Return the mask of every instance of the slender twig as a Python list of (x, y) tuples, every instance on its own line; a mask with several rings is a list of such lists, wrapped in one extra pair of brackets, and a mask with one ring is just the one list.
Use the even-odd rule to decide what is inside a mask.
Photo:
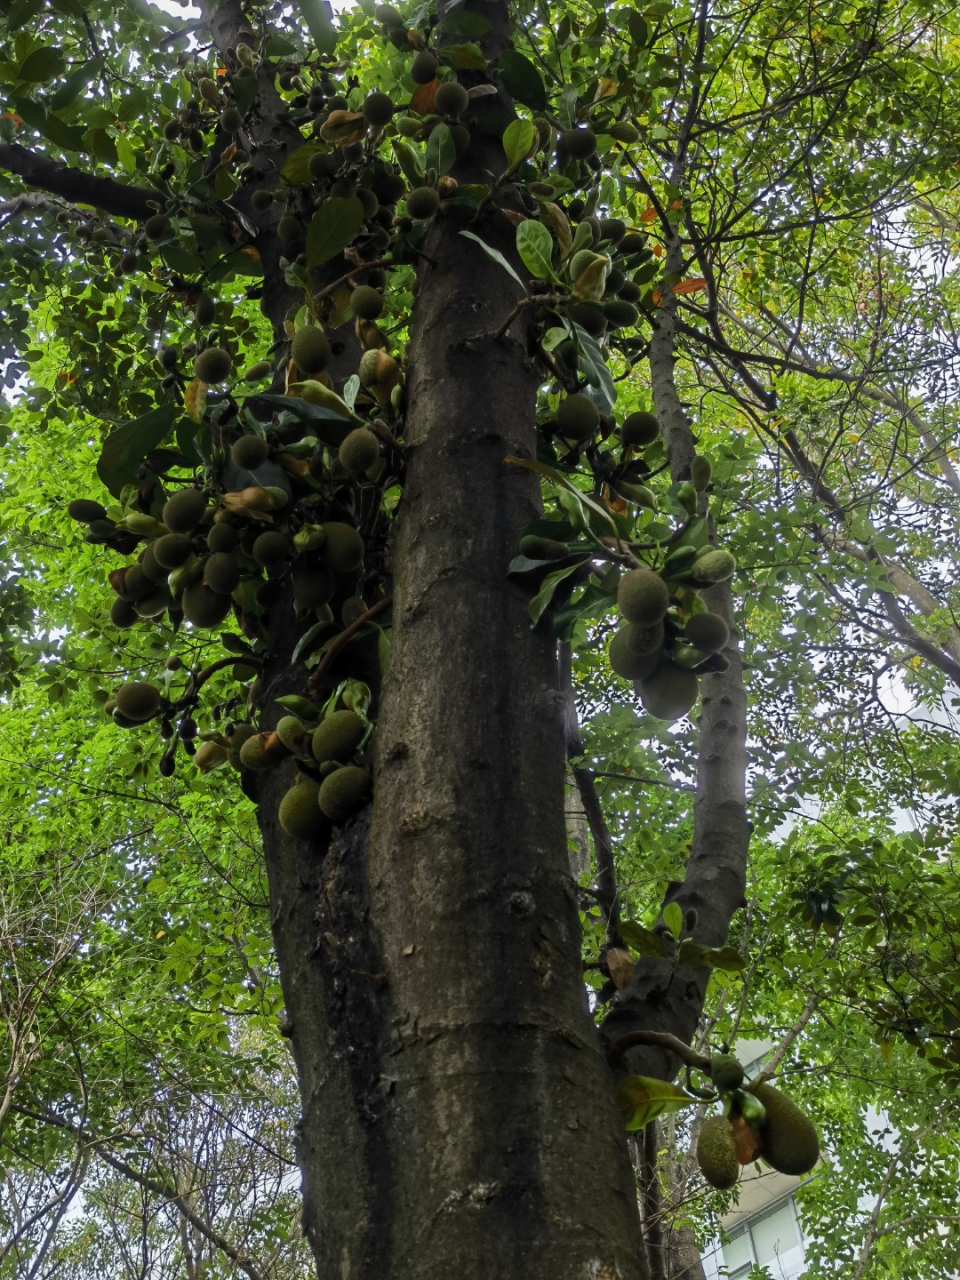
[(379, 601), (358, 618), (338, 636), (320, 662), (311, 677), (309, 687), (314, 692), (318, 686), (320, 678), (329, 667), (334, 659), (365, 623), (371, 620), (389, 607), (393, 602), (393, 595), (391, 594)]
[(314, 302), (318, 303), (333, 293), (339, 288), (351, 281), (353, 277), (363, 272), (393, 265), (393, 258), (383, 258), (361, 264), (323, 288), (314, 295)]

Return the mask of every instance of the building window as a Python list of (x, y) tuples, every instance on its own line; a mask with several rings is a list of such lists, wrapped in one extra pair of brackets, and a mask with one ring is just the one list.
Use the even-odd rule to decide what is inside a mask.
[(765, 1269), (776, 1280), (793, 1280), (802, 1272), (804, 1265), (804, 1252), (792, 1196), (737, 1228), (737, 1232), (723, 1248), (723, 1258), (729, 1280), (743, 1280), (755, 1266)]

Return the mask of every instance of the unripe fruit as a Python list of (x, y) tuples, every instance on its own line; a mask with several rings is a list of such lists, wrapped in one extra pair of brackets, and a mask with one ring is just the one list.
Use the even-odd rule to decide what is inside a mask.
[(651, 627), (661, 622), (667, 612), (670, 602), (670, 594), (665, 582), (652, 570), (643, 567), (627, 571), (620, 580), (618, 588), (618, 605), (621, 613), (629, 621), (644, 627)]
[(730, 552), (724, 549), (713, 549), (696, 559), (692, 567), (693, 576), (698, 582), (706, 584), (714, 584), (725, 581), (731, 577), (736, 569), (736, 559)]
[(760, 1128), (763, 1158), (777, 1171), (799, 1177), (811, 1171), (817, 1163), (820, 1149), (817, 1131), (810, 1119), (791, 1099), (768, 1083), (749, 1086), (749, 1092), (763, 1104), (766, 1114)]
[(239, 584), (240, 578), (240, 568), (232, 554), (228, 552), (217, 552), (208, 557), (204, 565), (203, 583), (213, 591), (220, 595), (229, 596)]
[(712, 465), (709, 459), (701, 455), (696, 455), (691, 464), (691, 483), (698, 492), (702, 492), (709, 486), (712, 475)]
[(227, 552), (232, 550), (239, 544), (240, 536), (236, 527), (225, 522), (221, 522), (214, 525), (207, 533), (206, 540), (208, 548), (211, 552)]
[(311, 780), (301, 780), (286, 792), (281, 801), (278, 814), (280, 825), (287, 834), (295, 838), (304, 840), (321, 838), (329, 832), (330, 823), (318, 806), (319, 784)]
[(606, 127), (605, 131), (617, 141), (627, 144), (637, 141), (640, 136), (639, 132), (633, 125), (625, 121), (617, 122)]
[(347, 766), (332, 773), (323, 781), (318, 794), (319, 809), (335, 824), (340, 826), (361, 806), (370, 788), (370, 776), (365, 769), (353, 766)]
[(191, 538), (184, 534), (172, 533), (161, 536), (153, 543), (153, 551), (157, 562), (163, 569), (172, 570), (177, 568), (188, 560), (192, 553), (192, 547)]
[(116, 709), (129, 720), (138, 721), (146, 721), (156, 714), (160, 707), (161, 697), (159, 690), (149, 683), (136, 681), (123, 684), (116, 695)]
[(203, 382), (210, 384), (216, 384), (222, 382), (228, 378), (232, 370), (232, 359), (228, 352), (222, 348), (212, 347), (205, 350), (198, 355), (194, 363), (194, 375)]
[(636, 326), (639, 316), (638, 308), (631, 303), (619, 298), (608, 301), (604, 305), (604, 313), (609, 327), (613, 329)]
[(181, 135), (183, 131), (182, 126), (179, 121), (175, 119), (171, 119), (164, 124), (162, 132), (165, 140), (169, 142), (175, 142)]
[(226, 107), (220, 117), (220, 126), (225, 132), (234, 133), (240, 130), (243, 124), (243, 118), (241, 112), (235, 107)]
[(171, 532), (187, 534), (192, 532), (200, 522), (206, 511), (206, 500), (201, 492), (195, 489), (184, 489), (172, 494), (162, 509), (162, 521)]
[(261, 188), (254, 191), (251, 197), (251, 202), (254, 209), (261, 212), (271, 207), (274, 201), (273, 193), (265, 189)]
[(351, 295), (350, 304), (355, 316), (371, 321), (376, 320), (382, 313), (384, 309), (384, 301), (381, 293), (368, 285), (361, 285), (354, 289)]
[(562, 133), (562, 139), (563, 145), (567, 153), (572, 159), (586, 160), (596, 152), (596, 137), (592, 130), (585, 128), (576, 128)]
[(378, 437), (368, 428), (362, 427), (351, 432), (340, 445), (338, 455), (340, 462), (349, 473), (357, 477), (364, 476), (368, 469), (374, 465), (380, 455), (380, 447)]
[(581, 441), (591, 438), (595, 433), (599, 425), (599, 412), (593, 401), (583, 393), (573, 393), (565, 398), (560, 404), (557, 411), (557, 420), (560, 430), (560, 434), (569, 439)]
[(603, 311), (599, 306), (588, 303), (574, 303), (567, 306), (567, 314), (571, 320), (585, 330), (590, 336), (599, 337), (605, 332), (607, 325), (606, 318)]
[(530, 559), (539, 560), (553, 560), (566, 557), (569, 553), (569, 548), (563, 543), (550, 538), (533, 535), (526, 535), (520, 539), (519, 547), (520, 553)]
[(247, 470), (254, 470), (261, 466), (267, 459), (269, 455), (269, 446), (267, 441), (261, 436), (252, 433), (240, 437), (231, 448), (231, 457), (236, 465)]
[(153, 240), (159, 240), (165, 237), (171, 231), (171, 224), (170, 220), (166, 215), (157, 213), (147, 219), (144, 225), (144, 230), (148, 239)]
[[(383, 172), (375, 175), (370, 183), (371, 188), (381, 205), (393, 205), (403, 197), (406, 188), (402, 177), (398, 174), (390, 174)], [(370, 277), (368, 274), (367, 279), (369, 284)]]
[(132, 603), (117, 596), (112, 605), (110, 611), (110, 617), (112, 624), (120, 629), (130, 629), (140, 617)]
[(93, 500), (85, 499), (76, 499), (69, 504), (67, 512), (70, 517), (76, 521), (89, 524), (96, 520), (102, 520), (106, 518), (106, 509), (99, 503)]
[(721, 1116), (710, 1116), (703, 1122), (698, 1139), (696, 1156), (698, 1164), (709, 1184), (718, 1189), (728, 1190), (735, 1186), (738, 1180), (740, 1167), (733, 1141), (731, 1121)]
[(196, 304), (195, 311), (196, 323), (203, 327), (207, 327), (213, 323), (216, 317), (216, 301), (210, 294), (202, 293)]
[(705, 612), (691, 616), (685, 625), (684, 633), (688, 641), (704, 654), (716, 653), (725, 648), (729, 641), (729, 629), (724, 619), (715, 613)]
[(173, 600), (166, 582), (156, 585), (152, 592), (134, 602), (134, 608), (139, 617), (148, 618), (158, 617), (172, 604)]
[(302, 373), (314, 375), (323, 371), (329, 363), (332, 357), (330, 345), (322, 330), (313, 326), (308, 326), (297, 331), (292, 342), (291, 357), (298, 370)]
[(255, 381), (259, 381), (268, 376), (272, 370), (272, 366), (269, 360), (263, 360), (257, 362), (242, 374), (242, 380), (251, 382)]
[(384, 126), (388, 124), (392, 118), (394, 110), (394, 105), (388, 95), (380, 91), (374, 91), (368, 95), (362, 105), (361, 110), (366, 122), (375, 127)]
[(652, 674), (661, 662), (661, 649), (646, 653), (636, 653), (630, 645), (630, 624), (619, 628), (612, 639), (608, 651), (608, 661), (613, 671), (622, 678), (631, 681), (644, 679)]
[(367, 730), (367, 723), (352, 710), (335, 711), (322, 720), (314, 732), (312, 740), (312, 752), (317, 762), (321, 764), (333, 760), (344, 763), (350, 759), (358, 748)]
[(659, 422), (655, 415), (646, 411), (637, 411), (627, 416), (620, 429), (620, 437), (623, 444), (638, 447), (643, 447), (652, 443), (660, 434)]
[(295, 570), (292, 577), (295, 605), (298, 611), (316, 610), (326, 605), (334, 593), (335, 583), (330, 567), (324, 565), (308, 569)]
[(403, 17), (395, 7), (386, 4), (382, 4), (375, 7), (374, 16), (376, 21), (386, 26), (404, 28), (404, 23)]
[(184, 589), (181, 599), (181, 606), (185, 619), (195, 626), (202, 628), (213, 628), (220, 625), (231, 611), (231, 597), (214, 592), (202, 582), (194, 582)]
[(430, 187), (422, 186), (411, 191), (406, 198), (407, 211), (410, 217), (420, 220), (426, 220), (435, 215), (439, 208), (440, 202), (438, 193)]
[(268, 531), (259, 535), (254, 542), (251, 553), (254, 560), (259, 564), (267, 568), (272, 568), (284, 562), (288, 557), (290, 550), (290, 541), (286, 535), (277, 531)]
[(323, 549), (323, 556), (330, 568), (336, 572), (345, 573), (351, 572), (359, 568), (363, 560), (364, 544), (360, 534), (350, 525), (340, 522), (326, 522), (321, 525), (325, 538)]
[(599, 221), (601, 239), (617, 243), (625, 236), (627, 229), (625, 223), (621, 220), (617, 218), (604, 218)]
[(699, 692), (699, 679), (692, 670), (681, 668), (666, 660), (650, 676), (640, 680), (636, 686), (646, 711), (653, 717), (666, 721), (673, 721), (688, 713), (696, 702)]
[(721, 1054), (710, 1057), (710, 1078), (718, 1090), (731, 1091), (740, 1088), (743, 1083), (744, 1077), (743, 1067), (733, 1055), (727, 1054)]
[(457, 116), (467, 109), (469, 101), (468, 92), (458, 81), (452, 80), (444, 83), (439, 86), (436, 93), (434, 103), (436, 111), (441, 114)]

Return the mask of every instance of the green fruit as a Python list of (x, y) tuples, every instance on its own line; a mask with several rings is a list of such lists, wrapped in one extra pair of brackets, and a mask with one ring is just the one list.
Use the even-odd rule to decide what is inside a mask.
[(261, 212), (271, 207), (274, 201), (273, 193), (263, 188), (254, 191), (251, 197), (251, 203), (254, 209)]
[(148, 239), (153, 240), (159, 240), (165, 237), (171, 231), (171, 224), (170, 220), (166, 215), (157, 213), (147, 219), (144, 225), (144, 230)]
[(599, 412), (594, 402), (583, 393), (574, 393), (567, 396), (560, 404), (557, 411), (557, 420), (561, 435), (567, 438), (579, 441), (591, 438), (595, 433), (599, 425)]
[(297, 716), (287, 715), (280, 719), (275, 730), (280, 740), (289, 751), (294, 754), (304, 755), (307, 749), (309, 732)]
[(203, 583), (219, 595), (229, 596), (233, 592), (240, 582), (240, 568), (234, 556), (228, 552), (217, 552), (208, 557), (204, 565)]
[(292, 787), (284, 794), (279, 807), (279, 822), (284, 831), (292, 837), (305, 840), (322, 838), (329, 833), (330, 823), (318, 806), (319, 784), (313, 781), (301, 780)]
[(699, 1166), (707, 1182), (717, 1189), (728, 1190), (735, 1186), (739, 1177), (739, 1165), (734, 1144), (732, 1126), (729, 1120), (721, 1116), (711, 1116), (704, 1121), (698, 1137), (696, 1157)]
[(607, 325), (606, 317), (599, 306), (583, 302), (567, 305), (567, 316), (576, 324), (585, 330), (591, 336), (598, 338), (605, 332)]
[(353, 711), (344, 710), (334, 712), (326, 717), (313, 732), (312, 749), (314, 757), (320, 765), (332, 759), (342, 763), (349, 760), (358, 748), (367, 730), (367, 723)]
[(595, 135), (592, 130), (585, 128), (576, 128), (564, 132), (561, 136), (564, 149), (571, 158), (579, 160), (586, 160), (596, 152), (597, 143)]
[(647, 653), (636, 653), (630, 645), (630, 623), (618, 629), (610, 643), (608, 651), (608, 660), (613, 671), (624, 679), (632, 681), (643, 679), (651, 675), (660, 663), (662, 656), (660, 649)]
[(269, 360), (262, 360), (257, 362), (242, 374), (242, 381), (259, 381), (271, 374), (272, 366)]
[(206, 349), (198, 355), (194, 363), (194, 373), (197, 378), (206, 383), (211, 384), (221, 383), (229, 377), (233, 366), (231, 357), (227, 351), (218, 347), (212, 347)]
[(255, 733), (242, 743), (239, 753), (241, 762), (244, 767), (256, 770), (264, 770), (272, 768), (279, 764), (286, 757), (286, 753), (268, 752), (265, 748), (265, 744), (270, 734), (264, 733)]
[(235, 726), (227, 735), (228, 740), (231, 750), (239, 752), (245, 742), (251, 738), (257, 736), (257, 731), (253, 725), (245, 722), (241, 722)]
[(570, 277), (574, 281), (602, 255), (595, 254), (592, 249), (588, 248), (578, 250), (573, 256), (570, 261), (569, 271)]
[(333, 574), (327, 566), (315, 566), (317, 567), (295, 570), (292, 576), (295, 605), (298, 611), (316, 610), (326, 605), (334, 593), (335, 585)]
[(705, 491), (711, 481), (712, 473), (712, 465), (709, 459), (698, 454), (693, 460), (691, 466), (691, 481), (695, 489), (699, 492)]
[(435, 215), (439, 208), (440, 202), (438, 193), (430, 187), (422, 186), (410, 192), (406, 198), (407, 211), (410, 217), (421, 220), (428, 219)]
[(620, 428), (620, 436), (622, 444), (637, 447), (643, 447), (652, 443), (660, 434), (659, 422), (655, 415), (646, 411), (637, 411), (627, 416)]
[(652, 674), (638, 682), (637, 691), (648, 714), (660, 720), (673, 721), (688, 713), (696, 702), (699, 692), (699, 679), (693, 671), (681, 668), (666, 660)]
[(325, 539), (322, 551), (326, 562), (333, 571), (343, 573), (351, 572), (359, 568), (363, 561), (364, 543), (358, 532), (350, 525), (340, 522), (327, 522), (321, 525)]
[(148, 544), (139, 557), (139, 561), (144, 572), (151, 581), (158, 584), (166, 580), (168, 571), (157, 561), (155, 553), (155, 542)]
[(612, 268), (607, 275), (605, 283), (605, 292), (618, 294), (625, 282), (625, 277), (622, 271), (617, 268)]
[(698, 582), (705, 584), (715, 584), (728, 580), (735, 572), (737, 563), (735, 557), (728, 551), (724, 549), (711, 549), (705, 554), (698, 556), (692, 567), (692, 574)]
[(233, 445), (231, 449), (231, 456), (234, 463), (239, 467), (252, 471), (263, 465), (269, 455), (269, 446), (266, 440), (261, 436), (251, 433), (240, 437)]
[(638, 655), (647, 655), (659, 652), (664, 643), (664, 628), (662, 622), (649, 626), (643, 626), (632, 623), (628, 623), (621, 629), (625, 631), (627, 638), (626, 642), (632, 652)]
[(659, 575), (647, 568), (641, 567), (627, 572), (620, 580), (618, 588), (618, 604), (621, 614), (630, 622), (646, 627), (651, 627), (662, 621), (669, 607), (670, 601), (669, 589)]
[(153, 590), (155, 585), (147, 576), (139, 564), (134, 564), (127, 568), (124, 575), (122, 596), (129, 602), (134, 602), (146, 596)]
[(153, 553), (159, 566), (167, 570), (172, 570), (177, 568), (188, 560), (192, 553), (192, 545), (191, 538), (184, 534), (173, 533), (160, 536), (153, 544)]
[(340, 463), (350, 474), (358, 477), (364, 476), (369, 468), (373, 466), (380, 456), (380, 445), (377, 437), (369, 428), (361, 427), (351, 432), (339, 447), (338, 455)]
[(766, 1112), (760, 1131), (763, 1158), (778, 1172), (795, 1176), (800, 1176), (811, 1171), (819, 1160), (820, 1146), (817, 1131), (810, 1119), (792, 1100), (769, 1084), (748, 1085), (748, 1091), (763, 1104)]
[(385, 4), (381, 4), (376, 7), (374, 14), (376, 21), (385, 26), (403, 28), (405, 24), (401, 15), (395, 7)]
[(287, 213), (279, 221), (277, 230), (281, 240), (288, 242), (292, 242), (302, 237), (304, 230), (303, 225), (298, 218), (294, 215)]
[(699, 650), (706, 654), (710, 654), (718, 652), (726, 647), (730, 639), (729, 629), (724, 619), (715, 613), (704, 612), (692, 616), (685, 625), (684, 632), (686, 639)]
[(308, 171), (313, 181), (320, 181), (333, 175), (341, 165), (341, 157), (339, 153), (333, 152), (315, 152), (308, 161)]
[(323, 782), (319, 791), (318, 801), (320, 810), (336, 825), (341, 825), (360, 807), (369, 792), (371, 780), (366, 770), (355, 766), (348, 766), (331, 773)]
[(326, 368), (332, 357), (331, 346), (320, 328), (309, 326), (298, 330), (292, 342), (291, 357), (298, 370), (302, 373), (312, 376), (321, 372)]
[(183, 131), (181, 123), (176, 119), (170, 119), (164, 124), (162, 132), (164, 139), (169, 142), (175, 142), (181, 135)]
[(639, 316), (638, 308), (631, 303), (619, 298), (608, 301), (604, 305), (604, 313), (609, 327), (613, 329), (636, 326)]
[(377, 319), (382, 313), (384, 309), (384, 300), (382, 294), (377, 290), (368, 285), (362, 285), (354, 289), (351, 295), (350, 302), (354, 315), (366, 320), (372, 321)]
[(532, 560), (555, 560), (563, 558), (570, 554), (569, 549), (564, 543), (550, 538), (533, 535), (526, 535), (520, 539), (519, 549), (521, 554)]
[(240, 536), (236, 527), (225, 522), (214, 524), (207, 534), (206, 540), (208, 549), (212, 552), (226, 552), (231, 551), (239, 544)]
[[(379, 201), (370, 188), (360, 186), (356, 194), (361, 203), (364, 220), (369, 221), (374, 218), (379, 209)], [(387, 236), (387, 243), (389, 243), (389, 236)]]
[(86, 499), (76, 499), (68, 505), (67, 512), (71, 519), (88, 524), (95, 520), (101, 520), (106, 518), (106, 509), (98, 502)]
[(185, 489), (176, 492), (167, 500), (162, 510), (162, 521), (171, 532), (183, 534), (192, 533), (205, 514), (207, 503), (202, 493), (195, 489)]
[(437, 58), (431, 53), (427, 51), (421, 51), (414, 59), (410, 69), (410, 76), (416, 84), (430, 84), (436, 77), (439, 66)]
[(710, 1077), (717, 1089), (728, 1092), (740, 1088), (744, 1079), (744, 1073), (742, 1065), (733, 1055), (727, 1054), (713, 1055), (710, 1059)]
[(118, 596), (113, 602), (110, 611), (110, 617), (112, 624), (120, 629), (128, 629), (134, 625), (140, 616), (132, 604)]
[(165, 611), (172, 603), (173, 599), (165, 582), (156, 586), (151, 593), (137, 600), (133, 605), (139, 617), (150, 618), (157, 617)]
[(605, 218), (600, 220), (600, 239), (617, 243), (625, 236), (627, 229), (625, 223), (621, 220), (617, 218)]
[(622, 300), (635, 304), (637, 303), (640, 297), (640, 288), (632, 281), (626, 281), (616, 291), (618, 295)]
[(646, 248), (646, 237), (643, 233), (635, 231), (629, 231), (626, 236), (622, 239), (618, 247), (619, 252), (623, 254), (635, 254), (639, 252), (644, 252), (647, 259), (653, 255)]
[(194, 313), (197, 324), (203, 327), (207, 327), (214, 323), (216, 316), (216, 299), (203, 292), (197, 302)]
[(367, 612), (368, 606), (361, 597), (351, 596), (342, 604), (340, 613), (342, 624), (346, 627), (351, 625)]
[(605, 132), (617, 141), (627, 144), (637, 141), (640, 136), (639, 131), (629, 122), (624, 121), (622, 122), (617, 122), (606, 127)]
[(149, 683), (136, 681), (123, 684), (116, 694), (116, 709), (128, 720), (141, 722), (152, 718), (160, 708), (161, 698), (159, 690)]
[(281, 564), (288, 558), (290, 551), (290, 541), (288, 537), (278, 531), (268, 531), (259, 535), (254, 542), (251, 550), (252, 558), (259, 564), (267, 568), (271, 568)]
[(384, 171), (375, 175), (370, 182), (371, 188), (381, 205), (394, 205), (403, 197), (406, 187), (402, 177), (398, 174), (389, 174)]
[(362, 105), (361, 110), (366, 122), (375, 127), (381, 127), (387, 125), (393, 117), (394, 105), (388, 95), (380, 91), (374, 91), (368, 95)]
[(435, 109), (438, 113), (453, 116), (458, 116), (467, 109), (469, 99), (467, 90), (456, 79), (442, 83), (438, 88), (434, 100)]
[(240, 130), (243, 125), (243, 117), (240, 111), (235, 107), (230, 107), (226, 108), (221, 114), (220, 119), (220, 126), (223, 131), (230, 133), (234, 133)]
[(193, 625), (202, 628), (213, 628), (219, 626), (229, 614), (231, 607), (231, 597), (213, 591), (202, 582), (198, 581), (191, 584), (184, 589), (181, 599), (181, 606), (185, 619)]

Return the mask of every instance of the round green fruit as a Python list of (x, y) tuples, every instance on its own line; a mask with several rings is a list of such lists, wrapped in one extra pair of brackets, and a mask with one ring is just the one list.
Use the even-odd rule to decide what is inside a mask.
[(198, 355), (194, 363), (194, 374), (199, 380), (208, 384), (217, 384), (227, 380), (232, 370), (232, 359), (228, 352), (222, 348), (212, 347), (206, 349)]
[(151, 718), (160, 710), (161, 698), (159, 690), (147, 682), (134, 681), (123, 684), (116, 694), (116, 709), (128, 720), (142, 722)]
[(740, 1088), (744, 1079), (744, 1070), (739, 1061), (732, 1054), (721, 1054), (710, 1056), (710, 1078), (717, 1089), (727, 1092)]
[(341, 763), (348, 761), (358, 748), (367, 730), (367, 723), (353, 711), (344, 710), (334, 712), (326, 717), (314, 731), (312, 742), (312, 751), (315, 759), (321, 764), (334, 759)]
[(206, 500), (201, 492), (195, 489), (186, 489), (175, 492), (167, 501), (162, 510), (162, 521), (171, 532), (183, 534), (192, 533), (203, 517), (207, 506)]
[(376, 320), (384, 311), (384, 300), (382, 294), (377, 290), (368, 285), (361, 285), (352, 291), (350, 299), (351, 308), (355, 316), (371, 321)]
[(571, 158), (579, 160), (585, 160), (595, 154), (597, 145), (596, 137), (592, 130), (585, 128), (575, 128), (565, 132), (561, 135), (564, 148)]
[(338, 455), (340, 463), (352, 475), (358, 477), (364, 476), (380, 456), (380, 444), (376, 435), (368, 428), (362, 427), (354, 430), (345, 438), (339, 448)]
[(724, 549), (712, 549), (697, 557), (692, 566), (692, 572), (695, 579), (700, 583), (713, 585), (727, 580), (731, 578), (736, 569), (736, 559), (730, 552)]
[(637, 690), (647, 713), (658, 719), (670, 722), (680, 718), (693, 708), (699, 693), (699, 679), (692, 670), (681, 668), (666, 660), (651, 675), (638, 681)]
[(619, 628), (611, 641), (608, 651), (608, 660), (613, 671), (622, 678), (631, 681), (641, 680), (651, 675), (663, 659), (660, 649), (647, 653), (636, 653), (630, 645), (630, 628), (632, 624), (628, 624)]
[(208, 557), (204, 565), (203, 583), (219, 595), (229, 596), (240, 583), (240, 568), (234, 556), (228, 552), (217, 552)]
[(660, 433), (659, 422), (655, 415), (647, 411), (637, 411), (627, 416), (620, 428), (620, 436), (622, 444), (637, 447), (644, 447), (656, 440)]
[(599, 425), (599, 412), (595, 404), (587, 395), (578, 392), (568, 395), (560, 404), (557, 411), (557, 420), (561, 434), (564, 438), (580, 441), (592, 438)]
[(621, 577), (618, 589), (618, 605), (621, 613), (628, 621), (644, 627), (651, 627), (661, 622), (666, 614), (670, 604), (670, 594), (666, 584), (660, 576), (648, 568), (641, 567), (629, 571)]
[(572, 321), (583, 329), (592, 337), (598, 338), (606, 331), (607, 321), (603, 311), (599, 306), (583, 302), (567, 305), (567, 315)]
[(434, 216), (439, 209), (440, 201), (438, 193), (432, 187), (422, 186), (410, 192), (406, 198), (407, 211), (410, 217), (420, 220), (425, 220)]
[(439, 63), (436, 57), (428, 51), (424, 50), (416, 55), (410, 69), (410, 76), (416, 84), (429, 84), (435, 79), (439, 68)]
[(394, 111), (394, 105), (388, 95), (380, 91), (374, 91), (368, 95), (362, 105), (361, 110), (366, 122), (375, 127), (386, 126), (392, 118)]
[(196, 304), (194, 313), (197, 324), (203, 327), (207, 327), (213, 323), (216, 317), (216, 301), (210, 294), (202, 293)]
[(95, 520), (106, 519), (106, 509), (98, 502), (87, 499), (76, 499), (68, 505), (67, 512), (71, 519), (88, 524)]
[(253, 559), (259, 564), (267, 568), (271, 568), (281, 564), (288, 558), (290, 550), (290, 540), (286, 535), (278, 531), (271, 530), (260, 534), (253, 543), (251, 554)]
[(342, 522), (327, 522), (321, 525), (325, 539), (322, 551), (326, 562), (333, 571), (343, 573), (351, 572), (359, 568), (363, 561), (364, 543), (359, 533), (351, 526)]
[(233, 461), (237, 466), (247, 470), (255, 470), (266, 462), (269, 455), (269, 446), (266, 440), (261, 436), (251, 433), (242, 436), (234, 443), (231, 449), (231, 456)]
[(724, 619), (717, 614), (710, 612), (704, 612), (692, 616), (685, 625), (684, 634), (687, 640), (700, 651), (706, 654), (718, 653), (728, 645), (730, 636), (729, 629)]
[(302, 780), (286, 791), (281, 801), (278, 814), (280, 825), (287, 834), (298, 839), (320, 839), (329, 833), (330, 821), (321, 811), (318, 804), (320, 785), (313, 781)]
[(111, 623), (119, 629), (130, 629), (140, 618), (133, 604), (118, 596), (113, 602), (110, 611)]
[(636, 326), (639, 316), (638, 308), (631, 303), (619, 298), (614, 298), (604, 304), (604, 313), (609, 327), (613, 329)]
[(235, 133), (241, 129), (243, 125), (243, 117), (238, 108), (232, 106), (227, 108), (221, 113), (220, 120), (220, 126), (223, 131), (230, 133)]
[(225, 552), (232, 551), (238, 544), (240, 540), (239, 532), (236, 527), (225, 522), (221, 522), (214, 525), (207, 534), (206, 539), (208, 549), (212, 552)]
[(299, 372), (312, 376), (325, 370), (332, 357), (332, 351), (328, 340), (319, 328), (312, 326), (299, 329), (294, 337), (291, 349), (291, 357)]
[(469, 102), (468, 91), (457, 80), (445, 81), (438, 87), (434, 102), (435, 110), (442, 115), (458, 116), (467, 109)]
[(351, 817), (362, 804), (370, 789), (371, 780), (367, 770), (354, 766), (348, 766), (337, 770), (324, 779), (319, 791), (318, 801), (320, 810), (336, 825), (341, 825)]
[(219, 626), (225, 619), (231, 610), (231, 596), (220, 594), (212, 590), (202, 582), (195, 582), (185, 588), (181, 598), (181, 606), (185, 619), (198, 628), (210, 629)]

